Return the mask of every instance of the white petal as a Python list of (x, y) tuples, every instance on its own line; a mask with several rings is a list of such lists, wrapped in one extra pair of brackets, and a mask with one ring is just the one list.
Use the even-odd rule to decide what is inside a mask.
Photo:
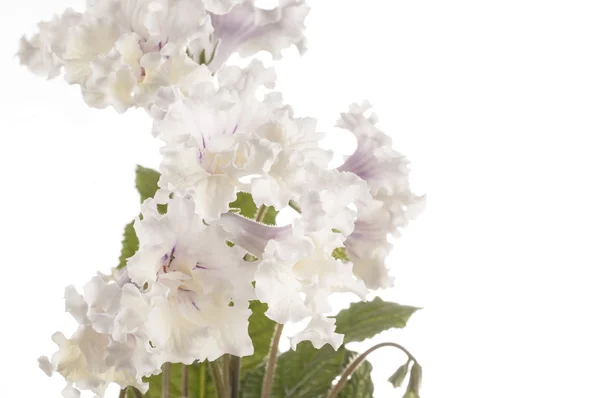
[(208, 221), (217, 219), (220, 215), (229, 211), (229, 203), (236, 199), (236, 184), (229, 177), (221, 175), (213, 175), (202, 180), (196, 187), (195, 201), (196, 205), (196, 213)]
[(316, 317), (311, 319), (311, 320), (305, 329), (298, 333), (290, 339), (291, 347), (295, 350), (298, 343), (302, 341), (311, 341), (315, 348), (319, 349), (326, 344), (330, 344), (336, 351), (340, 347), (343, 342), (343, 335), (341, 334), (335, 333), (336, 326), (336, 322), (334, 318), (320, 317)]
[(38, 358), (38, 363), (39, 367), (43, 370), (46, 375), (50, 377), (53, 373), (54, 371), (54, 367), (46, 356), (42, 356)]

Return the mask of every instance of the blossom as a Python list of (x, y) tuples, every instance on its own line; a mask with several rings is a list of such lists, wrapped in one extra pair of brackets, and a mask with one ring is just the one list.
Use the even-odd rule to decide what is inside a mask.
[[(304, 0), (280, 0), (278, 6), (270, 10), (258, 8), (253, 0), (237, 0), (235, 8), (223, 7), (217, 11), (228, 9), (228, 13), (218, 12), (213, 8), (210, 15), (212, 29), (190, 43), (190, 51), (194, 59), (207, 63), (212, 70), (218, 70), (232, 54), (237, 52), (242, 56), (250, 56), (262, 50), (267, 51), (276, 59), (281, 58), (281, 50), (294, 45), (302, 54), (305, 50), (304, 21), (308, 13), (309, 9)], [(225, 2), (229, 7), (235, 1), (216, 1), (216, 3)], [(205, 0), (207, 7), (209, 2)]]
[(55, 16), (49, 21), (45, 21), (38, 23), (39, 32), (29, 39), (24, 36), (21, 38), (19, 49), (17, 55), (20, 59), (20, 63), (26, 66), (34, 73), (50, 79), (59, 75), (64, 64), (64, 55), (66, 48), (66, 42), (70, 29), (81, 21), (82, 14), (75, 11), (69, 8), (61, 16)]
[(365, 182), (350, 173), (323, 170), (320, 175), (312, 175), (312, 184), (306, 187), (307, 192), (297, 199), (303, 209), (301, 218), (287, 226), (271, 227), (257, 223), (232, 213), (224, 214), (217, 222), (229, 235), (232, 242), (258, 257), (255, 279), (256, 296), (261, 301), (268, 304), (267, 316), (279, 323), (296, 322), (309, 319), (308, 325), (291, 340), (294, 347), (299, 341), (310, 340), (317, 348), (327, 343), (337, 349), (344, 338), (335, 332), (335, 323), (326, 319), (326, 315), (332, 310), (328, 300), (332, 294), (344, 292), (353, 293), (364, 299), (367, 291), (363, 282), (356, 279), (352, 272), (352, 264), (339, 261), (332, 257), (332, 252), (343, 245), (345, 238), (352, 230), (352, 223), (358, 212), (351, 207), (361, 209), (369, 204), (370, 196)]
[(290, 200), (300, 197), (305, 187), (309, 182), (311, 170), (325, 169), (331, 158), (331, 153), (320, 148), (319, 142), (325, 134), (317, 131), (316, 126), (317, 121), (312, 118), (300, 118), (294, 117), (292, 107), (283, 104), (277, 93), (268, 98), (273, 112), (269, 122), (262, 125), (255, 133), (259, 137), (279, 149), (276, 157), (268, 173), (253, 179), (250, 187), (253, 197), (260, 203), (280, 209), (285, 208)]
[(373, 289), (391, 286), (392, 282), (384, 261), (392, 248), (387, 239), (389, 234), (397, 234), (399, 229), (407, 226), (410, 220), (415, 219), (424, 207), (426, 197), (416, 195), (411, 191), (409, 181), (409, 163), (407, 158), (393, 149), (391, 138), (376, 127), (377, 117), (373, 114), (366, 116), (371, 107), (367, 101), (361, 105), (353, 104), (348, 113), (342, 113), (338, 126), (353, 132), (357, 140), (357, 149), (337, 170), (352, 172), (367, 182), (375, 202), (364, 215), (359, 216), (354, 225), (354, 230), (345, 243), (349, 259), (355, 264), (355, 274), (365, 281), (368, 287)]
[[(144, 392), (148, 389), (148, 384), (143, 382), (142, 378), (160, 372), (160, 365), (152, 355), (147, 337), (143, 328), (143, 322), (138, 321), (144, 318), (146, 305), (137, 306), (135, 316), (125, 309), (137, 298), (141, 300), (140, 290), (129, 282), (122, 286), (117, 283), (113, 283), (100, 275), (93, 278), (84, 287), (84, 295), (79, 294), (72, 285), (65, 289), (65, 308), (79, 324), (78, 330), (69, 338), (57, 331), (51, 338), (58, 345), (58, 350), (50, 360), (45, 356), (38, 359), (41, 368), (49, 377), (54, 372), (60, 373), (68, 383), (63, 392), (64, 397), (78, 396), (78, 390), (90, 390), (98, 396), (104, 396), (104, 392), (108, 384), (114, 382), (123, 388), (132, 385)], [(127, 321), (122, 323), (125, 315)], [(132, 325), (136, 327), (127, 329)]]
[(35, 71), (43, 72), (50, 77), (56, 77), (64, 66), (66, 82), (80, 85), (83, 97), (89, 106), (99, 108), (113, 106), (117, 111), (122, 112), (133, 106), (148, 107), (156, 90), (162, 85), (183, 84), (197, 72), (199, 65), (187, 56), (186, 49), (188, 42), (209, 29), (206, 11), (201, 1), (187, 0), (96, 0), (88, 3), (88, 7), (83, 14), (68, 11), (59, 19), (39, 24), (41, 31), (30, 40), (23, 39), (19, 53), (21, 61)]
[(179, 362), (189, 364), (195, 360), (214, 360), (226, 353), (239, 356), (251, 355), (253, 351), (252, 342), (248, 334), (249, 301), (255, 298), (252, 285), (254, 266), (243, 260), (245, 252), (238, 247), (229, 247), (222, 229), (216, 226), (207, 226), (195, 212), (193, 199), (188, 198), (175, 198), (169, 201), (167, 213), (163, 215), (158, 212), (155, 201), (149, 199), (143, 204), (142, 217), (136, 221), (134, 226), (140, 241), (140, 249), (128, 262), (127, 268), (133, 282), (140, 286), (148, 286), (142, 293), (152, 301), (152, 308), (148, 315), (147, 325), (148, 335), (161, 362)]
[[(159, 111), (156, 104), (153, 112), (164, 114), (163, 118), (155, 122), (154, 133), (167, 144), (161, 150), (163, 157), (160, 169), (163, 175), (160, 182), (160, 188), (183, 195), (193, 195), (196, 205), (196, 210), (207, 220), (215, 219), (229, 209), (229, 204), (246, 184), (241, 182), (242, 178), (267, 173), (279, 149), (253, 133), (257, 128), (268, 121), (269, 112), (257, 99), (255, 93), (257, 88), (264, 85), (271, 86), (274, 72), (255, 63), (243, 70), (236, 67), (228, 67), (218, 73), (217, 78), (199, 83), (192, 95), (186, 96), (176, 89), (173, 101), (167, 105), (165, 110)], [(166, 89), (161, 92), (166, 95), (174, 94), (172, 89)]]

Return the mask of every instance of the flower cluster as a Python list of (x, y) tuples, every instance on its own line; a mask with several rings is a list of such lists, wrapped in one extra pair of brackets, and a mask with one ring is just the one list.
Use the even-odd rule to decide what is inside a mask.
[[(291, 338), (292, 347), (306, 339), (318, 348), (326, 344), (339, 348), (344, 337), (336, 332), (329, 299), (334, 293), (349, 292), (364, 300), (369, 290), (391, 286), (385, 259), (391, 250), (388, 235), (405, 226), (422, 208), (423, 199), (410, 192), (407, 160), (392, 149), (391, 139), (376, 127), (376, 117), (368, 115), (369, 104), (351, 106), (338, 125), (356, 134), (358, 150), (336, 169), (329, 168), (331, 154), (319, 147), (321, 136), (314, 119), (297, 117), (274, 89), (275, 72), (254, 61), (244, 68), (224, 64), (234, 51), (247, 56), (264, 49), (279, 57), (281, 49), (294, 45), (304, 49), (303, 25), (308, 8), (302, 0), (281, 0), (279, 7), (268, 11), (255, 6), (253, 0), (94, 0), (82, 14), (68, 9), (63, 15), (39, 24), (39, 32), (30, 39), (22, 39), (19, 57), (33, 72), (52, 78), (63, 72), (68, 83), (80, 85), (85, 102), (93, 107), (113, 106), (118, 112), (133, 107), (143, 107), (154, 121), (152, 134), (162, 141), (159, 190), (142, 204), (141, 214), (133, 223), (140, 248), (127, 262), (127, 267), (108, 276), (98, 274), (83, 287), (82, 295), (72, 286), (65, 289), (66, 309), (80, 325), (70, 339), (58, 332), (52, 338), (59, 350), (50, 358), (40, 357), (40, 367), (49, 375), (57, 371), (67, 380), (64, 397), (79, 397), (79, 390), (89, 390), (102, 397), (109, 382), (148, 390), (143, 378), (160, 372), (162, 364), (214, 360), (225, 354), (244, 356), (253, 354), (253, 344), (248, 334), (249, 302), (256, 299), (268, 305), (266, 316), (281, 324), (304, 321), (306, 326)], [(266, 207), (280, 210), (292, 204), (300, 216), (288, 225), (272, 226), (260, 222)], [(257, 219), (248, 219), (229, 208), (240, 192), (248, 192), (261, 207)]]

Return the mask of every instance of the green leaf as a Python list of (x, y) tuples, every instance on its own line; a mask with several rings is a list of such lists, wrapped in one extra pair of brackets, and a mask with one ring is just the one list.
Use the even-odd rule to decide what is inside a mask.
[[(374, 391), (374, 385), (371, 378), (372, 366), (369, 361), (363, 361), (363, 363), (355, 370), (350, 379), (342, 389), (338, 395), (338, 398), (372, 398)], [(346, 361), (344, 368), (358, 355), (356, 352), (346, 350)]]
[[(324, 397), (331, 387), (334, 379), (342, 373), (344, 366), (346, 354), (343, 346), (336, 352), (329, 344), (318, 350), (314, 348), (310, 342), (306, 341), (299, 343), (296, 351), (290, 350), (279, 356), (271, 394), (271, 398), (313, 398)], [(265, 371), (263, 367), (259, 367), (256, 371), (248, 373), (242, 382), (243, 398), (259, 398), (261, 394), (263, 376)]]
[[(255, 219), (257, 214), (258, 208), (253, 199), (251, 194), (244, 192), (239, 192), (235, 201), (231, 202), (228, 206), (232, 209), (239, 209), (239, 214), (251, 219)], [(270, 206), (267, 210), (266, 214), (262, 221), (262, 223), (269, 225), (276, 225), (276, 217), (278, 213), (274, 208), (275, 207)]]
[(120, 269), (125, 267), (127, 259), (134, 255), (137, 251), (139, 247), (139, 241), (137, 237), (133, 226), (134, 222), (133, 221), (125, 226), (122, 243), (122, 247), (121, 254), (119, 260), (119, 264), (116, 269)]
[(341, 348), (336, 351), (328, 344), (318, 350), (314, 348), (311, 342), (305, 341), (298, 344), (296, 351), (291, 350), (286, 352), (279, 357), (276, 373), (274, 380), (272, 397), (314, 398), (326, 394), (331, 387), (333, 381), (343, 370), (345, 355), (345, 349)]
[(230, 208), (235, 209), (239, 209), (239, 214), (251, 219), (255, 219), (258, 208), (252, 198), (251, 194), (244, 192), (239, 192), (235, 201), (231, 202), (229, 205)]
[[(144, 202), (145, 200), (154, 196), (158, 188), (158, 181), (160, 174), (156, 171), (149, 168), (145, 168), (138, 165), (136, 168), (136, 176), (135, 181), (136, 187), (140, 195), (140, 202)], [(134, 255), (139, 247), (139, 241), (137, 237), (133, 226), (134, 220), (125, 226), (122, 243), (122, 248), (117, 269), (125, 267), (127, 259)], [(167, 205), (158, 205), (157, 208), (161, 214), (165, 214), (167, 209)]]
[(141, 202), (145, 201), (146, 199), (154, 197), (154, 195), (158, 189), (158, 181), (160, 177), (160, 173), (152, 169), (143, 167), (138, 165), (136, 169), (136, 179), (135, 181), (137, 190), (140, 194), (140, 198)]
[(405, 306), (390, 302), (386, 302), (377, 296), (372, 302), (362, 302), (354, 303), (347, 309), (340, 311), (336, 317), (336, 332), (345, 335), (345, 343), (356, 341), (362, 341), (372, 337), (387, 329), (394, 328), (403, 328), (406, 324), (412, 314), (420, 308)]
[(403, 398), (419, 398), (419, 395), (411, 391), (407, 391), (403, 396)]
[[(262, 367), (257, 367), (254, 371), (246, 373), (242, 379), (241, 386), (241, 398), (261, 398), (262, 386), (265, 370), (264, 366)], [(272, 395), (273, 398), (276, 396)]]
[(160, 177), (160, 173), (152, 169), (143, 167), (138, 165), (136, 169), (136, 179), (135, 181), (137, 190), (140, 194), (140, 199), (143, 203), (146, 199), (154, 197), (155, 194), (158, 189), (158, 181)]
[(253, 343), (254, 349), (254, 355), (243, 357), (241, 361), (242, 363), (241, 377), (243, 378), (246, 373), (255, 370), (260, 367), (264, 367), (264, 364), (269, 351), (271, 341), (276, 323), (264, 315), (268, 307), (267, 305), (258, 301), (252, 301), (249, 306), (253, 313), (249, 318), (249, 326), (248, 331)]
[(409, 359), (409, 361), (396, 370), (394, 373), (388, 380), (395, 388), (400, 388), (403, 383), (408, 373), (409, 365), (411, 361)]
[(269, 206), (267, 210), (266, 214), (262, 221), (262, 223), (269, 225), (276, 225), (276, 218), (278, 213), (273, 206)]
[[(208, 363), (202, 364), (196, 362), (191, 365), (187, 365), (188, 369), (188, 387), (189, 397), (200, 397), (201, 381), (201, 373), (204, 372), (204, 392), (203, 396), (207, 398), (212, 397), (217, 397)], [(183, 365), (179, 364), (171, 364), (170, 369), (170, 397), (182, 397), (182, 373)], [(148, 391), (144, 396), (146, 398), (161, 398), (162, 386), (162, 374), (158, 374), (145, 379), (149, 383), (150, 387)]]

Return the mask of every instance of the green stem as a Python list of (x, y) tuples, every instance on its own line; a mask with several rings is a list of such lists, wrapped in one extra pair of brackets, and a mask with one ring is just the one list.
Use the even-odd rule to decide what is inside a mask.
[(302, 211), (299, 205), (299, 204), (292, 200), (290, 200), (288, 204), (291, 208), (300, 214), (302, 214)]
[(170, 363), (165, 363), (162, 368), (162, 385), (161, 398), (169, 398), (170, 394)]
[(182, 380), (181, 378), (182, 386), (182, 390), (181, 388), (182, 394), (182, 398), (188, 398), (189, 394), (189, 385), (188, 370), (188, 366), (186, 365), (182, 365)]
[(241, 367), (241, 358), (237, 356), (231, 356), (230, 367), (230, 372), (231, 394), (231, 398), (238, 398), (239, 392), (239, 383)]
[(128, 389), (122, 389), (119, 394), (119, 398), (126, 398), (127, 390)]
[(340, 392), (356, 369), (359, 367), (369, 354), (378, 349), (384, 347), (394, 347), (402, 351), (416, 364), (418, 363), (412, 354), (406, 349), (402, 346), (398, 344), (391, 342), (385, 342), (376, 345), (370, 348), (360, 355), (353, 361), (351, 362), (341, 375), (340, 379), (336, 385), (332, 387), (326, 398), (335, 398)]
[(199, 369), (200, 373), (199, 377), (200, 383), (200, 398), (205, 398), (206, 380), (206, 361), (203, 361), (200, 365)]
[(226, 398), (225, 392), (225, 388), (221, 371), (218, 363), (216, 360), (212, 362), (210, 362), (210, 366), (217, 393), (218, 398)]
[(256, 216), (255, 220), (260, 223), (261, 222), (262, 222), (267, 213), (268, 207), (263, 204), (259, 209)]
[(271, 393), (273, 380), (274, 378), (278, 354), (278, 348), (283, 329), (283, 324), (276, 324), (274, 332), (269, 350), (265, 373), (262, 387), (261, 398), (269, 398)]

